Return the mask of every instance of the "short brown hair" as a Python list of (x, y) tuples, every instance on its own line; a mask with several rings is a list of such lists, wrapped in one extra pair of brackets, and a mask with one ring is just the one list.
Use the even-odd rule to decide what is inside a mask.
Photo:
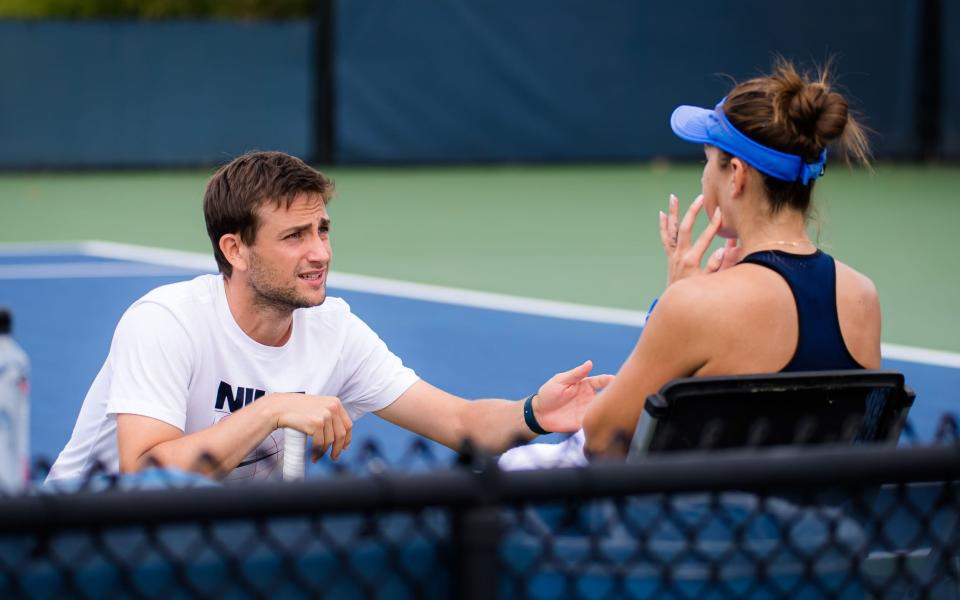
[[(771, 75), (754, 78), (739, 84), (728, 94), (722, 109), (729, 120), (739, 131), (760, 144), (784, 152), (801, 156), (807, 162), (815, 162), (828, 144), (834, 144), (843, 154), (869, 164), (869, 150), (864, 129), (850, 112), (847, 100), (830, 87), (829, 62), (814, 76), (799, 72), (791, 62), (778, 57)], [(814, 182), (784, 181), (761, 173), (770, 203), (771, 211), (775, 213), (787, 206), (804, 212), (808, 211)], [(731, 155), (722, 152), (722, 166), (728, 165)]]
[(242, 241), (248, 245), (254, 243), (258, 226), (257, 211), (261, 205), (269, 201), (288, 207), (301, 195), (318, 195), (326, 205), (333, 198), (334, 182), (298, 159), (282, 152), (251, 152), (238, 157), (219, 169), (208, 182), (203, 204), (206, 227), (220, 272), (230, 278), (233, 269), (220, 249), (219, 242), (222, 236), (229, 233), (239, 233)]

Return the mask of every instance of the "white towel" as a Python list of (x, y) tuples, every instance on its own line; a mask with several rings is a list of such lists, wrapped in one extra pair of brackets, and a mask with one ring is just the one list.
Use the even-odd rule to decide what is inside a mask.
[(506, 470), (518, 470), (548, 468), (586, 466), (588, 462), (584, 455), (583, 450), (585, 439), (582, 429), (564, 441), (554, 444), (541, 443), (537, 444), (531, 444), (510, 449), (501, 456), (498, 462), (500, 468)]

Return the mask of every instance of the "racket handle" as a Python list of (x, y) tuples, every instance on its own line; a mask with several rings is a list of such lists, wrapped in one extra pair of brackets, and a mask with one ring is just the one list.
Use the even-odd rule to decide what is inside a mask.
[(284, 449), (282, 473), (282, 477), (284, 481), (300, 481), (304, 479), (305, 475), (305, 463), (306, 435), (298, 430), (288, 428), (284, 428)]

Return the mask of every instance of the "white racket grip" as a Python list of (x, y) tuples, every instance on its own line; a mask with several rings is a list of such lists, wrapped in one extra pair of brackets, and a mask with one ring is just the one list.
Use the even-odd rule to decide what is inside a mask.
[(282, 474), (283, 481), (300, 481), (304, 479), (305, 475), (305, 463), (306, 435), (298, 430), (288, 428), (284, 428), (284, 452)]

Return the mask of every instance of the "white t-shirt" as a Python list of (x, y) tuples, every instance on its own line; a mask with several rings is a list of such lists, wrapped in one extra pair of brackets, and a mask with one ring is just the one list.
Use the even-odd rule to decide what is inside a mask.
[[(116, 329), (107, 359), (86, 395), (72, 436), (50, 471), (48, 481), (84, 476), (97, 460), (114, 472), (119, 471), (115, 414), (129, 413), (151, 417), (173, 425), (188, 434), (208, 427), (270, 392), (297, 392), (338, 397), (353, 420), (389, 405), (418, 379), (367, 325), (354, 315), (342, 299), (330, 297), (320, 306), (294, 311), (291, 337), (283, 347), (264, 346), (249, 338), (235, 322), (227, 304), (223, 280), (221, 275), (203, 275), (195, 279), (156, 288), (134, 303), (122, 317)], [(279, 477), (283, 448), (283, 432), (277, 429), (226, 478), (234, 479)]]

